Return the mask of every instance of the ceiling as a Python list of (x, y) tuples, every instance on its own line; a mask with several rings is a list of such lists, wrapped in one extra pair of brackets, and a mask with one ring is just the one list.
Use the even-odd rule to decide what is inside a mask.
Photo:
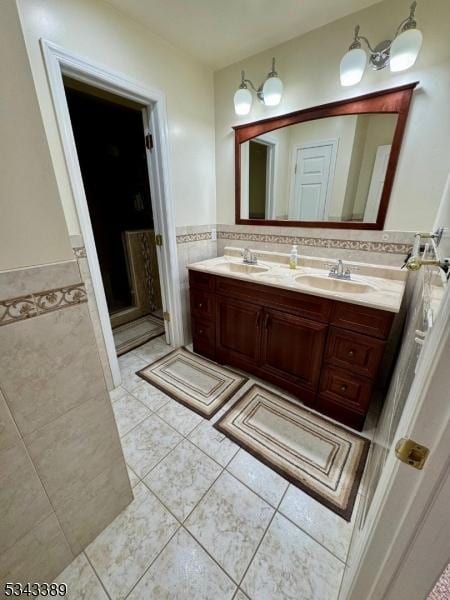
[(150, 30), (200, 61), (215, 69), (219, 69), (233, 63), (371, 5), (381, 0), (107, 0), (107, 2), (133, 18), (146, 25)]

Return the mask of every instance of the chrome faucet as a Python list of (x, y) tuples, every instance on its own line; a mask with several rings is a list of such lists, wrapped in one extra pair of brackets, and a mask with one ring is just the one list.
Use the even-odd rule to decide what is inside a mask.
[(339, 279), (344, 279), (348, 280), (351, 278), (350, 269), (347, 265), (346, 269), (341, 259), (339, 259), (335, 265), (331, 266), (328, 276)]
[(257, 258), (256, 254), (251, 252), (250, 248), (245, 248), (242, 253), (243, 261), (246, 264), (257, 264)]

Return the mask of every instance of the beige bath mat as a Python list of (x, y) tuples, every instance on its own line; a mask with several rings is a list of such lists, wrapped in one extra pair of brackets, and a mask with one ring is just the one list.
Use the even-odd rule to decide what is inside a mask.
[(370, 444), (368, 440), (298, 405), (259, 385), (254, 385), (244, 393), (215, 425), (216, 428), (294, 484), (345, 519), (350, 520), (355, 500)]
[(212, 417), (235, 392), (246, 382), (247, 378), (182, 348), (179, 348), (136, 373), (150, 383), (179, 402), (208, 419)]
[(164, 321), (158, 317), (149, 315), (117, 327), (113, 329), (113, 336), (117, 354), (119, 356), (161, 335), (165, 332)]

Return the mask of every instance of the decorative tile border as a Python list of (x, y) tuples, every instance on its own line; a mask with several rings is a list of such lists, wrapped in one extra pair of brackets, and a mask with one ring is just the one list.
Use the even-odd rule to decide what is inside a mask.
[(75, 247), (73, 248), (73, 252), (75, 256), (77, 259), (82, 258), (86, 258), (86, 250), (84, 246), (80, 246), (82, 247)]
[(353, 240), (332, 239), (297, 236), (292, 236), (269, 234), (240, 232), (218, 231), (217, 234), (218, 239), (247, 241), (252, 242), (283, 244), (289, 245), (296, 244), (302, 246), (306, 246), (326, 248), (333, 248), (397, 254), (407, 254), (411, 249), (411, 244), (406, 244), (396, 243)]
[(0, 301), (0, 326), (30, 318), (78, 304), (87, 302), (87, 295), (85, 287), (83, 283), (79, 283), (73, 285), (40, 292), (21, 297), (10, 299)]
[(207, 231), (205, 232), (200, 232), (187, 234), (177, 235), (176, 240), (177, 244), (180, 244), (199, 241), (212, 240), (212, 231)]

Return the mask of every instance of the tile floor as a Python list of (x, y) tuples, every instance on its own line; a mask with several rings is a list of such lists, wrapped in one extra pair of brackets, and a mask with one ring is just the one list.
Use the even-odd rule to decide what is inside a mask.
[(226, 406), (209, 422), (176, 402), (133, 373), (171, 350), (159, 337), (119, 358), (123, 386), (110, 393), (135, 499), (61, 574), (56, 581), (68, 583), (68, 600), (118, 600), (128, 598), (132, 600), (332, 600), (337, 598), (346, 561), (357, 509), (350, 524), (345, 521), (276, 474), (212, 427)]

